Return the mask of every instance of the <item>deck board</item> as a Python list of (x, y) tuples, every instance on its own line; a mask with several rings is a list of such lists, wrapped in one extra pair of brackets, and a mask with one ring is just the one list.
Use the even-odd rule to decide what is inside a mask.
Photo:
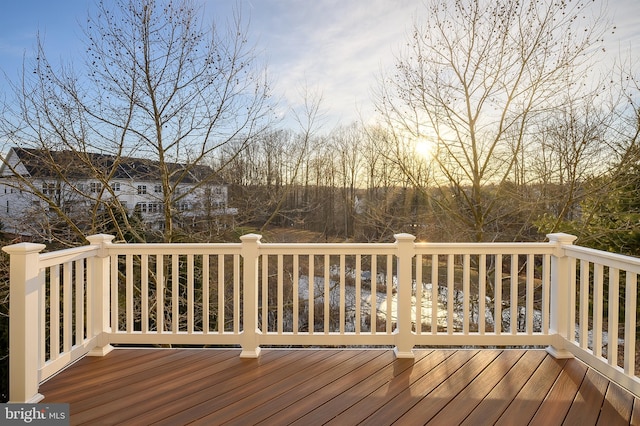
[(640, 425), (640, 399), (636, 398), (635, 397), (630, 424), (635, 425)]
[(547, 355), (543, 361), (512, 401), (496, 422), (497, 425), (507, 425), (512, 423), (514, 418), (532, 419), (546, 396), (552, 387), (563, 368), (566, 363), (563, 359), (557, 360)]
[[(307, 378), (302, 384), (280, 395), (272, 403), (259, 408), (234, 419), (233, 424), (245, 424), (253, 422), (267, 424), (286, 424), (307, 417), (309, 424), (324, 423), (353, 404), (365, 397), (374, 389), (392, 380), (396, 375), (412, 366), (413, 362), (409, 360), (401, 360), (395, 362), (393, 354), (389, 352), (384, 352), (381, 358), (353, 368), (348, 366), (346, 370), (333, 369), (329, 372), (318, 377)], [(327, 393), (325, 388), (330, 385), (336, 394)]]
[[(330, 382), (352, 370), (381, 354), (373, 352), (364, 352), (356, 353), (349, 351), (344, 351), (336, 356), (328, 358), (322, 362), (310, 361), (302, 370), (305, 374), (297, 374), (290, 369), (281, 370), (281, 375), (274, 377), (272, 382), (267, 386), (262, 386), (245, 395), (227, 404), (214, 412), (209, 412), (208, 407), (204, 406), (204, 416), (195, 417), (191, 412), (188, 417), (183, 414), (178, 417), (174, 416), (166, 419), (160, 424), (170, 425), (181, 424), (197, 420), (206, 425), (216, 422), (223, 423), (233, 421), (240, 415), (251, 418), (253, 417), (253, 412), (268, 404), (274, 406), (273, 399), (289, 391), (293, 391), (298, 387), (311, 380), (320, 380), (324, 378)], [(285, 397), (284, 406), (288, 403)], [(239, 424), (247, 424), (245, 421)], [(254, 422), (260, 420), (256, 418)]]
[(490, 391), (486, 396), (476, 407), (473, 411), (461, 424), (468, 426), (474, 426), (480, 424), (490, 424), (495, 423), (509, 406), (515, 397), (528, 381), (547, 356), (546, 352), (542, 351), (526, 351), (518, 361)]
[[(336, 394), (341, 394), (345, 388), (344, 377), (352, 377), (354, 382), (364, 375), (375, 375), (379, 373), (377, 367), (393, 362), (393, 355), (386, 353), (364, 352), (340, 363), (327, 362), (310, 369), (305, 369), (305, 374), (298, 374), (284, 386), (280, 385), (277, 389), (270, 386), (248, 400), (237, 402), (233, 405), (225, 408), (222, 412), (208, 415), (195, 424), (211, 424), (222, 413), (225, 421), (240, 425), (257, 423), (284, 411), (294, 413), (294, 419), (312, 409), (323, 404), (329, 398), (333, 397), (325, 392), (329, 386)], [(313, 401), (313, 406), (308, 406), (304, 401)], [(270, 419), (266, 422), (274, 424), (275, 420)], [(378, 359), (380, 356), (387, 359)]]
[(614, 383), (610, 383), (607, 389), (602, 409), (601, 416), (598, 421), (598, 425), (604, 425), (608, 426), (628, 424), (628, 420), (631, 415), (631, 413), (634, 403), (634, 397)]
[(597, 422), (604, 399), (606, 390), (609, 384), (608, 380), (590, 368), (586, 374), (579, 391), (565, 419), (567, 424), (585, 425), (594, 424)]
[(467, 386), (456, 394), (451, 401), (429, 421), (434, 424), (445, 424), (448, 422), (452, 424), (461, 424), (475, 408), (485, 399), (487, 395), (499, 382), (505, 375), (505, 371), (510, 371), (523, 355), (523, 353), (518, 351), (503, 351)]
[(345, 410), (339, 413), (328, 423), (337, 426), (351, 424), (359, 424), (373, 413), (381, 407), (381, 401), (390, 401), (410, 387), (425, 375), (454, 354), (454, 351), (446, 350), (431, 351), (426, 356), (418, 360), (408, 369), (403, 371), (385, 384), (371, 392), (369, 396), (356, 402)]
[(84, 358), (41, 385), (40, 392), (45, 396), (44, 403), (67, 402), (71, 408), (71, 424), (194, 424), (335, 425), (368, 424), (376, 425), (397, 424), (557, 424), (636, 424), (640, 413), (640, 402), (636, 397), (577, 360), (556, 360), (542, 350), (416, 350), (416, 360), (395, 359), (391, 351), (374, 349), (264, 349), (259, 359), (241, 359), (236, 349), (117, 349), (106, 356)]
[[(355, 424), (353, 419), (347, 421), (341, 417), (346, 411), (364, 401), (376, 401), (375, 392), (389, 383), (394, 383), (398, 377), (404, 375), (416, 365), (421, 363), (423, 358), (431, 353), (431, 351), (420, 351), (417, 355), (415, 360), (404, 359), (394, 360), (392, 353), (388, 363), (380, 370), (373, 365), (358, 372), (354, 375), (349, 374), (340, 378), (340, 387), (345, 391), (332, 395), (321, 389), (317, 390), (315, 396), (306, 400), (293, 412), (281, 411), (276, 415), (271, 417), (265, 424), (286, 424), (297, 418), (296, 424), (324, 424), (337, 421), (337, 424)], [(296, 412), (306, 412), (306, 414), (296, 416)]]
[[(205, 367), (191, 376), (184, 376), (188, 381), (178, 388), (169, 381), (165, 382), (163, 392), (157, 398), (146, 398), (144, 403), (132, 407), (125, 412), (118, 412), (114, 419), (118, 423), (145, 424), (161, 421), (165, 418), (183, 413), (187, 415), (197, 412), (211, 412), (248, 394), (258, 387), (259, 383), (256, 379), (270, 380), (271, 376), (280, 369), (284, 369), (292, 363), (293, 356), (284, 352), (273, 351), (265, 354), (261, 362), (233, 357), (220, 364), (214, 365), (210, 368)], [(295, 360), (302, 363), (315, 354), (309, 353), (307, 357)]]
[[(461, 393), (465, 389), (469, 386), (472, 381), (491, 363), (503, 352), (496, 350), (484, 350), (478, 352), (465, 364), (450, 375), (447, 379), (431, 392), (425, 395), (419, 395), (419, 399), (417, 403), (400, 417), (397, 424), (402, 425), (410, 425), (415, 424), (415, 419), (421, 419), (428, 421), (432, 419)], [(457, 409), (457, 405), (453, 404), (454, 409)], [(466, 400), (462, 403), (466, 404)]]
[(379, 404), (380, 408), (371, 414), (362, 424), (376, 426), (380, 424), (391, 424), (403, 415), (422, 399), (423, 396), (431, 392), (458, 370), (477, 354), (477, 351), (457, 351), (444, 362), (440, 363), (410, 386), (406, 388), (392, 399)]
[(585, 376), (587, 371), (586, 365), (574, 359), (568, 359), (555, 384), (554, 385), (543, 401), (532, 420), (532, 424), (549, 426), (562, 424), (574, 401)]
[[(150, 369), (145, 364), (143, 372), (140, 376), (126, 376), (126, 387), (115, 383), (117, 391), (113, 391), (109, 383), (104, 383), (101, 377), (99, 389), (103, 389), (108, 396), (109, 403), (105, 404), (101, 399), (87, 396), (75, 404), (72, 399), (71, 403), (77, 413), (77, 418), (79, 422), (107, 417), (115, 419), (125, 419), (133, 416), (137, 413), (144, 413), (149, 409), (158, 409), (154, 407), (145, 407), (149, 402), (149, 389), (153, 389), (156, 394), (154, 401), (154, 405), (163, 400), (170, 403), (173, 391), (189, 385), (194, 382), (194, 375), (206, 377), (209, 369), (216, 373), (225, 365), (225, 361), (232, 362), (237, 361), (236, 356), (229, 354), (223, 359), (217, 356), (199, 357), (203, 354), (192, 354), (190, 359), (186, 360), (185, 365), (178, 368), (168, 365), (161, 370)], [(221, 361), (212, 368), (205, 364), (217, 361)]]

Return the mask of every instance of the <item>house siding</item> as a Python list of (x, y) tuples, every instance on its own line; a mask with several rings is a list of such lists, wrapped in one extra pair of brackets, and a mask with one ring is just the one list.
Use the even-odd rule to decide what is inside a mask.
[[(25, 166), (20, 160), (19, 155), (15, 150), (11, 149), (0, 167), (0, 220), (4, 227), (4, 231), (20, 235), (30, 235), (34, 222), (46, 222), (48, 216), (52, 207), (60, 207), (63, 212), (85, 214), (99, 202), (107, 202), (115, 197), (130, 215), (134, 212), (139, 213), (143, 221), (155, 229), (161, 229), (164, 216), (164, 204), (166, 200), (160, 180), (148, 178), (150, 166), (154, 164), (144, 160), (134, 159), (127, 159), (129, 168), (123, 167), (114, 174), (115, 178), (103, 183), (96, 178), (84, 177), (65, 177), (64, 181), (58, 176), (32, 176), (29, 171), (34, 165)], [(203, 184), (190, 177), (185, 183), (174, 184), (172, 197), (174, 208), (182, 217), (194, 218), (198, 216), (211, 215), (236, 214), (238, 210), (229, 208), (227, 204), (228, 192), (225, 183), (211, 183)], [(135, 169), (136, 161), (145, 162), (146, 167), (137, 167), (145, 173), (140, 177), (131, 171)]]

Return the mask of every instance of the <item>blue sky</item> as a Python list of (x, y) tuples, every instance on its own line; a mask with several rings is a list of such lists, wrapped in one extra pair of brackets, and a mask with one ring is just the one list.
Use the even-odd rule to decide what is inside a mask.
[[(323, 93), (323, 108), (327, 114), (327, 125), (346, 124), (358, 119), (359, 110), (365, 115), (370, 112), (370, 92), (381, 70), (392, 67), (394, 54), (406, 39), (417, 10), (422, 6), (422, 0), (238, 0), (244, 19), (250, 18), (250, 37), (264, 55), (277, 92), (291, 105), (301, 102), (300, 91), (304, 87)], [(21, 65), (23, 55), (33, 52), (36, 33), (40, 30), (50, 60), (61, 58), (68, 60), (82, 54), (80, 24), (86, 17), (93, 0), (4, 0), (0, 17), (0, 70), (7, 73), (13, 78)], [(611, 20), (618, 30), (609, 38), (610, 52), (619, 48), (632, 52), (632, 56), (640, 60), (640, 0), (608, 0), (607, 5)], [(197, 0), (204, 5), (208, 18), (228, 19), (236, 0)]]

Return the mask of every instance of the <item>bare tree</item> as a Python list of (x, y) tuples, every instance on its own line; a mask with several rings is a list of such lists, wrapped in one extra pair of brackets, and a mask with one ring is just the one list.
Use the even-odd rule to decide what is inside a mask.
[(363, 158), (359, 148), (363, 145), (366, 135), (360, 127), (354, 123), (348, 127), (338, 128), (333, 134), (331, 146), (336, 159), (339, 172), (340, 190), (343, 214), (343, 230), (345, 238), (352, 238), (354, 235), (354, 227), (355, 211), (357, 196), (357, 191), (361, 186), (361, 180), (363, 176)]
[(589, 89), (582, 84), (588, 72), (587, 66), (595, 55), (606, 26), (602, 10), (594, 10), (590, 2), (552, 1), (548, 2), (501, 0), (496, 1), (456, 0), (429, 0), (424, 20), (416, 23), (406, 50), (398, 55), (396, 71), (382, 82), (376, 102), (387, 124), (397, 132), (417, 138), (430, 138), (438, 147), (434, 158), (438, 166), (436, 180), (449, 195), (438, 198), (439, 205), (458, 226), (468, 230), (467, 238), (479, 241), (493, 238), (487, 227), (502, 184), (512, 178), (514, 167), (524, 148), (530, 141), (531, 126), (560, 102), (558, 95), (568, 87), (577, 97)]
[(393, 238), (393, 234), (402, 231), (408, 231), (405, 226), (413, 221), (411, 213), (406, 202), (412, 198), (410, 194), (415, 187), (399, 165), (396, 154), (397, 144), (393, 133), (387, 129), (379, 126), (370, 126), (363, 129), (365, 135), (357, 146), (362, 158), (362, 185), (364, 189), (354, 209), (356, 214), (356, 239), (364, 241), (387, 241)]
[(302, 87), (301, 92), (302, 98), (304, 103), (300, 111), (293, 110), (294, 119), (298, 124), (300, 129), (294, 144), (289, 146), (288, 156), (290, 160), (290, 165), (285, 179), (283, 180), (285, 184), (283, 190), (278, 193), (274, 206), (270, 215), (262, 225), (260, 231), (264, 231), (274, 220), (277, 216), (281, 215), (283, 206), (290, 195), (294, 185), (298, 182), (306, 159), (308, 160), (312, 151), (313, 142), (316, 140), (316, 133), (321, 126), (323, 117), (321, 109), (322, 97), (321, 93), (312, 91), (307, 87)]
[(540, 141), (537, 152), (530, 152), (528, 156), (531, 160), (531, 169), (541, 171), (531, 177), (542, 180), (541, 190), (544, 194), (548, 212), (553, 212), (556, 218), (556, 222), (549, 231), (555, 232), (559, 223), (564, 220), (571, 220), (576, 218), (578, 204), (585, 192), (584, 184), (590, 179), (610, 174), (612, 164), (608, 160), (614, 151), (610, 145), (611, 139), (608, 130), (614, 117), (611, 111), (604, 111), (592, 102), (593, 98), (589, 97), (582, 102), (569, 98), (563, 108), (555, 113), (550, 113), (539, 132)]
[(537, 156), (531, 156), (544, 173), (536, 174), (543, 183), (541, 187), (545, 192), (548, 212), (536, 222), (546, 232), (567, 231), (579, 236), (581, 244), (617, 252), (637, 254), (638, 249), (636, 233), (638, 208), (635, 202), (637, 198), (640, 130), (640, 112), (637, 101), (640, 88), (637, 72), (621, 67), (613, 73), (618, 77), (609, 79), (606, 93), (601, 94), (607, 101), (603, 103), (591, 98), (584, 99), (579, 108), (565, 108), (562, 114), (555, 114), (547, 125), (555, 123), (554, 131), (547, 131), (542, 150)]
[[(228, 26), (203, 25), (201, 9), (190, 0), (117, 0), (97, 3), (94, 13), (87, 18), (85, 29), (86, 47), (83, 66), (65, 65), (57, 67), (47, 59), (44, 44), (38, 43), (34, 64), (25, 63), (22, 80), (14, 84), (15, 102), (2, 120), (6, 143), (46, 150), (64, 150), (71, 153), (88, 168), (94, 168), (94, 178), (102, 182), (103, 193), (112, 192), (109, 182), (120, 163), (116, 160), (108, 170), (95, 167), (87, 153), (96, 152), (109, 154), (117, 158), (132, 157), (148, 159), (154, 163), (149, 172), (161, 185), (158, 196), (163, 218), (160, 238), (168, 242), (176, 240), (180, 232), (176, 227), (179, 215), (178, 203), (194, 192), (205, 188), (217, 175), (209, 167), (214, 154), (234, 140), (239, 153), (264, 128), (269, 110), (269, 89), (264, 70), (259, 68), (252, 47), (247, 44), (247, 29), (237, 14)], [(113, 207), (124, 220), (123, 226), (130, 231), (133, 227), (126, 221), (130, 213), (118, 202)], [(97, 194), (92, 215), (96, 217), (105, 194)], [(60, 170), (61, 179), (65, 180), (65, 170)], [(184, 182), (196, 183), (185, 187)]]

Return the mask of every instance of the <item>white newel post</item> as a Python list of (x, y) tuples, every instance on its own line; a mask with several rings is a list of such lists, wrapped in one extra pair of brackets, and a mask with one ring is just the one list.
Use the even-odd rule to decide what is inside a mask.
[(35, 403), (45, 398), (38, 392), (39, 384), (39, 353), (45, 348), (40, 348), (40, 316), (45, 314), (40, 311), (40, 292), (44, 284), (44, 275), (40, 275), (39, 260), (39, 254), (46, 246), (42, 244), (22, 243), (2, 248), (10, 257), (10, 329), (9, 348), (10, 352), (9, 369), (10, 388), (9, 392), (10, 402), (17, 403)]
[(86, 237), (90, 244), (98, 247), (98, 253), (96, 257), (91, 258), (92, 273), (90, 285), (92, 286), (92, 296), (91, 305), (92, 309), (91, 328), (90, 332), (92, 337), (97, 337), (96, 345), (88, 354), (88, 356), (103, 356), (109, 353), (114, 347), (110, 345), (109, 334), (111, 332), (110, 321), (110, 258), (108, 248), (115, 236), (109, 235), (99, 234)]
[(243, 329), (240, 338), (242, 349), (240, 356), (242, 358), (256, 358), (260, 355), (259, 338), (261, 333), (258, 327), (258, 285), (259, 249), (261, 235), (253, 234), (248, 234), (240, 237), (242, 242), (243, 274)]
[(549, 241), (556, 244), (556, 248), (551, 258), (550, 325), (550, 333), (555, 336), (555, 343), (548, 347), (546, 351), (556, 358), (572, 358), (573, 354), (566, 349), (566, 344), (569, 333), (575, 332), (568, 329), (570, 324), (569, 317), (571, 310), (569, 305), (571, 298), (569, 292), (571, 288), (569, 284), (570, 275), (570, 262), (563, 249), (563, 245), (572, 245), (577, 237), (575, 236), (563, 233), (547, 234)]
[(411, 319), (411, 311), (412, 305), (411, 301), (412, 291), (412, 260), (415, 254), (415, 248), (414, 246), (415, 236), (403, 233), (394, 235), (396, 240), (398, 265), (397, 270), (398, 277), (397, 286), (397, 324), (394, 333), (395, 346), (394, 351), (397, 358), (414, 358), (413, 348), (414, 344)]

